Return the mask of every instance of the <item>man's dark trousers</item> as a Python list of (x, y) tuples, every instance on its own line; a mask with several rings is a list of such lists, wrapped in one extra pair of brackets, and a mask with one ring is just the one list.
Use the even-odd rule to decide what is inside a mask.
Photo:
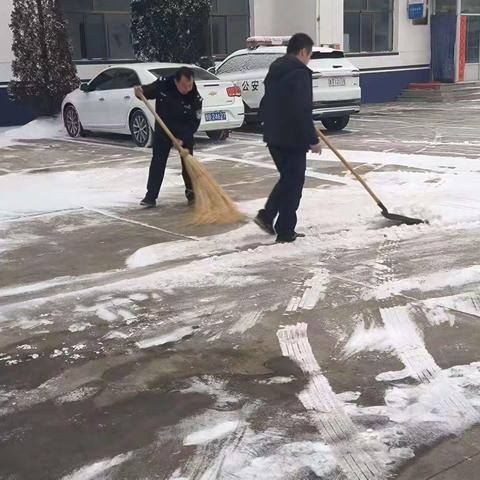
[(278, 236), (291, 236), (295, 231), (297, 221), (297, 217), (296, 213), (299, 207), (305, 180), (306, 164), (306, 155), (307, 151), (305, 148), (291, 147), (281, 147), (269, 146), (269, 150), (277, 168), (280, 174), (280, 179), (272, 191), (262, 212), (262, 216), (265, 221), (272, 224), (278, 214), (278, 218), (275, 224), (275, 230)]
[[(165, 171), (170, 152), (173, 145), (169, 138), (162, 132), (155, 131), (155, 134), (153, 148), (153, 155), (149, 171), (149, 174), (147, 186), (147, 198), (150, 200), (155, 200), (158, 198), (160, 189), (164, 179)], [(182, 160), (182, 175), (185, 185), (185, 193), (188, 200), (193, 199), (192, 183), (185, 166), (183, 159)], [(193, 155), (194, 139), (193, 138), (183, 140), (183, 147), (189, 150)]]

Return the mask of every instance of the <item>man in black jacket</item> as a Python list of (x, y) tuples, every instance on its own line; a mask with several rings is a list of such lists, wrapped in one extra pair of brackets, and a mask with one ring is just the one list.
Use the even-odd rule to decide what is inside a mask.
[[(200, 125), (202, 110), (202, 99), (199, 94), (194, 79), (194, 71), (188, 67), (181, 67), (174, 76), (164, 79), (160, 79), (149, 85), (135, 87), (135, 93), (138, 98), (141, 92), (148, 99), (156, 99), (156, 111), (179, 141), (181, 145), (193, 154), (194, 134)], [(150, 208), (155, 206), (164, 177), (167, 161), (173, 144), (160, 126), (156, 124), (153, 147), (153, 155), (150, 167), (146, 195), (140, 204)], [(182, 174), (185, 185), (185, 194), (189, 204), (194, 203), (194, 195), (191, 181), (182, 158)]]
[[(307, 35), (300, 33), (291, 37), (287, 49), (287, 54), (272, 64), (265, 79), (265, 95), (261, 101), (260, 110), (261, 119), (264, 123), (264, 139), (281, 177), (270, 195), (264, 208), (258, 212), (255, 223), (266, 232), (273, 235), (277, 234), (277, 243), (294, 242), (298, 237), (305, 236), (295, 231), (297, 220), (296, 213), (300, 204), (305, 178), (307, 152), (321, 153), (321, 148), (313, 121), (312, 72), (307, 66), (311, 58), (314, 41)], [(272, 222), (278, 217), (274, 227)]]

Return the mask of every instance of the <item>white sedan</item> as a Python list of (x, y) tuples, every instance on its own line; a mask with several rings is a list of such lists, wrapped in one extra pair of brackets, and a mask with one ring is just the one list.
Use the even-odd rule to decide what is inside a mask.
[[(69, 135), (74, 138), (85, 135), (85, 131), (93, 131), (126, 134), (131, 134), (133, 140), (139, 147), (151, 146), (155, 124), (154, 117), (143, 103), (134, 96), (133, 86), (149, 84), (160, 78), (165, 78), (173, 74), (183, 65), (168, 63), (138, 63), (112, 66), (104, 70), (88, 83), (83, 84), (77, 89), (66, 96), (62, 105), (62, 109), (65, 127)], [(244, 109), (240, 88), (229, 81), (222, 80), (203, 69), (192, 65), (198, 90), (203, 99), (203, 111), (199, 132), (205, 132), (212, 140), (224, 140), (231, 129), (239, 128), (244, 122)]]

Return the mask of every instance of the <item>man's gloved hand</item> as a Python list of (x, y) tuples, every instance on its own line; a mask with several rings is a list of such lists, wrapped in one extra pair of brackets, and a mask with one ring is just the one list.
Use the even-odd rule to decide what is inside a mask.
[(141, 96), (144, 95), (143, 88), (140, 86), (135, 86), (134, 89), (135, 96), (139, 99), (141, 99)]

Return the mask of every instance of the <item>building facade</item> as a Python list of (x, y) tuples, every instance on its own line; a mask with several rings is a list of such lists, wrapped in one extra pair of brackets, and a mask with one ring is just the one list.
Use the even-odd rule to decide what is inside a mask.
[[(302, 30), (311, 35), (317, 45), (335, 45), (344, 50), (351, 60), (361, 71), (363, 102), (393, 101), (408, 84), (435, 80), (451, 82), (480, 79), (480, 0), (212, 0), (210, 21), (205, 27), (204, 54), (219, 59), (245, 46), (246, 37), (256, 35), (289, 35)], [(130, 0), (60, 0), (67, 22), (75, 60), (80, 78), (87, 81), (108, 64), (133, 60), (133, 54), (130, 27), (131, 21)], [(22, 123), (31, 118), (31, 112), (8, 101), (6, 87), (11, 77), (11, 32), (9, 26), (13, 0), (1, 0), (0, 6), (0, 125)]]

